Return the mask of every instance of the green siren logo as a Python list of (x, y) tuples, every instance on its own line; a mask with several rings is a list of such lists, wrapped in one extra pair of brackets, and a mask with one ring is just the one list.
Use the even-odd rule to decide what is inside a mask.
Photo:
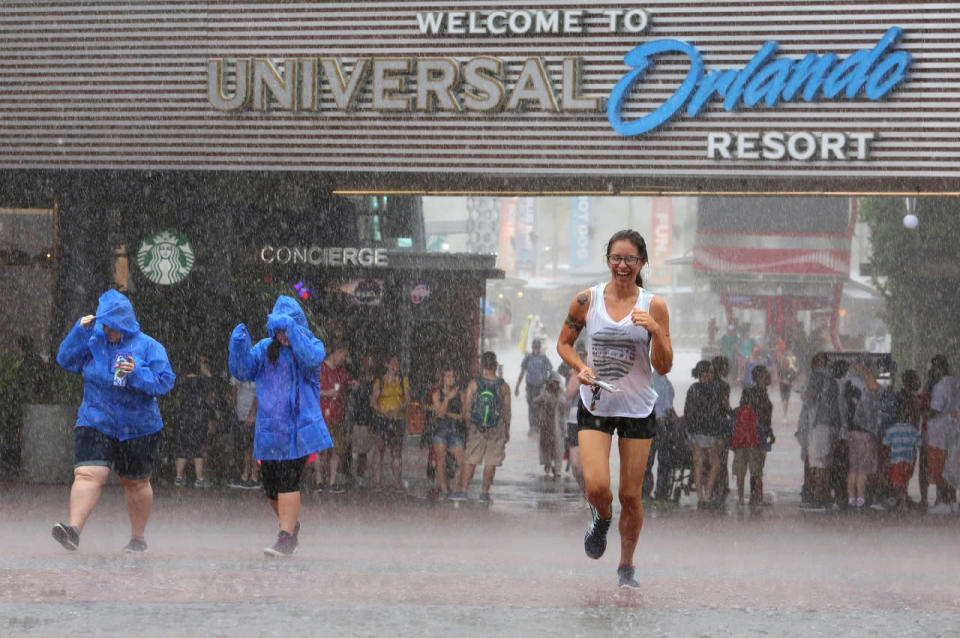
[(142, 272), (151, 282), (162, 285), (168, 285), (175, 284), (181, 281), (191, 272), (194, 262), (194, 251), (188, 239), (174, 231), (166, 230), (148, 235), (142, 242), (137, 253), (137, 262)]

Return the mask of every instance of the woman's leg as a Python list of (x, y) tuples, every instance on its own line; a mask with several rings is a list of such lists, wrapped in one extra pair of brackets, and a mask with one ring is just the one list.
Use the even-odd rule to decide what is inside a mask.
[(295, 491), (291, 492), (282, 492), (278, 494), (277, 505), (277, 513), (281, 530), (291, 534), (294, 533), (300, 510), (300, 491)]
[(457, 465), (457, 469), (454, 478), (454, 487), (456, 488), (461, 474), (464, 470), (466, 464), (465, 461), (465, 448), (461, 445), (450, 448), (450, 453), (453, 455)]
[(403, 448), (404, 432), (394, 434), (390, 443), (391, 462), (394, 478), (394, 489), (400, 489), (403, 487), (402, 478), (402, 454)]
[(621, 550), (620, 565), (632, 565), (636, 547), (643, 524), (642, 491), (648, 456), (653, 439), (633, 439), (617, 438), (620, 455), (620, 475), (619, 498), (621, 505), (621, 515), (619, 526), (621, 541)]
[(859, 503), (859, 499), (865, 499), (866, 495), (866, 486), (868, 475), (864, 474), (856, 474), (856, 495)]
[(74, 481), (71, 488), (70, 499), (70, 505), (69, 524), (81, 532), (89, 516), (96, 504), (109, 475), (110, 468), (103, 466), (79, 466), (74, 471)]
[(717, 480), (720, 474), (721, 458), (720, 451), (715, 445), (705, 451), (709, 466), (706, 479), (705, 491), (704, 492), (708, 500), (713, 500), (717, 484)]
[(610, 487), (610, 479), (609, 458), (612, 441), (612, 436), (598, 430), (580, 430), (578, 436), (586, 496), (591, 505), (595, 508), (602, 519), (609, 519), (612, 515), (612, 493)]
[(176, 478), (183, 479), (185, 475), (185, 470), (187, 459), (185, 458), (176, 458), (175, 462), (176, 470)]
[(194, 459), (195, 478), (199, 480), (204, 478), (204, 457), (198, 457)]
[(738, 504), (743, 506), (744, 502), (745, 482), (745, 472), (739, 472), (735, 475), (736, 477), (736, 481), (738, 497)]
[(705, 469), (705, 449), (693, 444), (692, 448), (694, 467), (694, 481), (697, 492), (699, 503), (706, 503), (708, 499), (707, 493), (705, 490), (705, 483), (704, 479)]
[(125, 490), (126, 501), (131, 527), (131, 536), (144, 538), (146, 525), (152, 509), (153, 493), (149, 478), (137, 479), (127, 479), (120, 476), (120, 481)]
[[(446, 463), (447, 445), (443, 443), (438, 443), (434, 445), (434, 454), (436, 461), (435, 477), (437, 486), (440, 492), (444, 493), (448, 491), (448, 478), (446, 474)], [(462, 447), (461, 449), (461, 457), (462, 455)]]
[(382, 488), (382, 465), (386, 444), (383, 436), (377, 434), (374, 438), (374, 443), (370, 455), (371, 475), (373, 487), (377, 489)]
[(584, 490), (585, 486), (579, 445), (569, 447), (569, 459), (571, 471), (581, 490)]

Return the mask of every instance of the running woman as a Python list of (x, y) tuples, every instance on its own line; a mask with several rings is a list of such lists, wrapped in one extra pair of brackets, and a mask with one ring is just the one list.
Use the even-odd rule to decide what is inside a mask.
[[(642, 489), (647, 461), (655, 431), (654, 406), (657, 396), (652, 384), (651, 365), (663, 376), (672, 368), (673, 353), (669, 335), (669, 315), (665, 302), (642, 288), (641, 268), (648, 262), (645, 242), (640, 234), (630, 229), (614, 233), (608, 243), (605, 256), (611, 275), (610, 281), (580, 292), (572, 302), (558, 341), (557, 352), (565, 362), (577, 371), (580, 384), (580, 403), (578, 409), (578, 435), (586, 492), (593, 516), (585, 537), (584, 546), (587, 557), (599, 559), (605, 551), (607, 533), (613, 517), (609, 459), (613, 433), (617, 433), (620, 458), (620, 484), (619, 488), (621, 552), (617, 573), (620, 587), (638, 587), (633, 559), (643, 522)], [(585, 327), (587, 344), (587, 362), (582, 361), (573, 344)], [(597, 378), (615, 385), (623, 392), (599, 392), (592, 380)]]
[(279, 520), (280, 531), (274, 545), (264, 550), (266, 556), (276, 557), (289, 556), (296, 550), (298, 543), (300, 500), (300, 479), (308, 459), (319, 451), (332, 447), (332, 442), (322, 416), (320, 401), (319, 370), (325, 355), (324, 344), (311, 333), (303, 310), (295, 299), (280, 295), (266, 321), (270, 338), (264, 339), (251, 348), (251, 339), (244, 324), (239, 324), (233, 331), (230, 342), (229, 370), (239, 381), (256, 381), (257, 407), (254, 441), (254, 458), (261, 462), (261, 478), (268, 502)]
[(60, 346), (56, 361), (66, 370), (83, 375), (84, 393), (74, 430), (75, 446), (74, 480), (70, 492), (69, 523), (57, 523), (52, 530), (52, 536), (67, 550), (78, 550), (81, 533), (113, 468), (124, 488), (131, 529), (131, 538), (123, 551), (137, 553), (146, 552), (145, 529), (152, 509), (153, 493), (150, 480), (156, 461), (163, 425), (156, 398), (171, 391), (176, 379), (163, 346), (141, 331), (130, 301), (118, 291), (109, 290), (100, 297), (96, 314), (80, 318)]

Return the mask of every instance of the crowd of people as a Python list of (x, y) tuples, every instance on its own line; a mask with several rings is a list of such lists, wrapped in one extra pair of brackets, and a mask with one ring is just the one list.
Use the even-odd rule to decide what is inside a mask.
[[(783, 340), (762, 348), (732, 327), (720, 342), (722, 354), (696, 363), (681, 415), (675, 410), (669, 320), (665, 302), (643, 288), (640, 272), (647, 260), (643, 238), (633, 231), (622, 231), (609, 240), (606, 257), (612, 279), (576, 294), (556, 345), (563, 363), (555, 370), (538, 337), (522, 360), (514, 396), (526, 381), (528, 434), (539, 436), (539, 461), (548, 480), (560, 479), (566, 463), (592, 511), (583, 546), (588, 557), (602, 557), (613, 516), (609, 458), (614, 434), (618, 438), (621, 556), (617, 574), (621, 586), (636, 587), (633, 559), (643, 519), (643, 497), (676, 502), (681, 492), (696, 491), (698, 509), (725, 508), (734, 475), (737, 507), (763, 507), (765, 457), (776, 442), (770, 385), (778, 383), (784, 421), (799, 373), (797, 359)], [(347, 344), (317, 339), (296, 299), (280, 295), (266, 322), (269, 336), (254, 344), (245, 325), (237, 325), (229, 340), (230, 433), (236, 444), (236, 472), (230, 487), (263, 490), (280, 526), (276, 542), (264, 552), (270, 556), (289, 556), (299, 544), (301, 494), (305, 480), (311, 490), (336, 494), (352, 488), (405, 492), (403, 461), (410, 414), (419, 413), (425, 425), (421, 439), (429, 448), (435, 498), (465, 501), (477, 466), (483, 466), (478, 501), (490, 504), (492, 485), (510, 439), (511, 392), (493, 352), (483, 352), (477, 375), (459, 379), (452, 364), (441, 364), (430, 387), (416, 397), (398, 355), (363, 355), (352, 365)], [(128, 552), (146, 551), (145, 529), (153, 501), (152, 482), (163, 426), (157, 399), (177, 387), (175, 488), (207, 488), (208, 439), (225, 419), (208, 359), (200, 355), (177, 379), (161, 345), (141, 332), (129, 300), (116, 290), (102, 295), (96, 314), (80, 318), (60, 347), (56, 361), (66, 370), (83, 374), (84, 394), (75, 429), (75, 466), (68, 521), (53, 526), (54, 539), (73, 551), (112, 468), (125, 490), (132, 529)], [(880, 508), (905, 511), (911, 504), (906, 487), (917, 465), (924, 509), (930, 482), (937, 490), (931, 514), (957, 512), (956, 486), (960, 481), (960, 388), (943, 355), (932, 358), (925, 385), (916, 371), (905, 370), (896, 389), (890, 359), (818, 353), (810, 359), (797, 431), (803, 465), (802, 507), (815, 510)], [(741, 390), (736, 407), (732, 406), (730, 375)]]

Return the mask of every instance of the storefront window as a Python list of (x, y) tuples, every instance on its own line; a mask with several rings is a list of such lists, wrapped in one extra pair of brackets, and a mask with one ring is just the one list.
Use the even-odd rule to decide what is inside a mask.
[(12, 348), (19, 336), (30, 336), (39, 352), (45, 352), (49, 341), (48, 335), (53, 304), (54, 282), (54, 213), (52, 209), (0, 208), (0, 298), (18, 302), (0, 304), (0, 342), (4, 348)]

